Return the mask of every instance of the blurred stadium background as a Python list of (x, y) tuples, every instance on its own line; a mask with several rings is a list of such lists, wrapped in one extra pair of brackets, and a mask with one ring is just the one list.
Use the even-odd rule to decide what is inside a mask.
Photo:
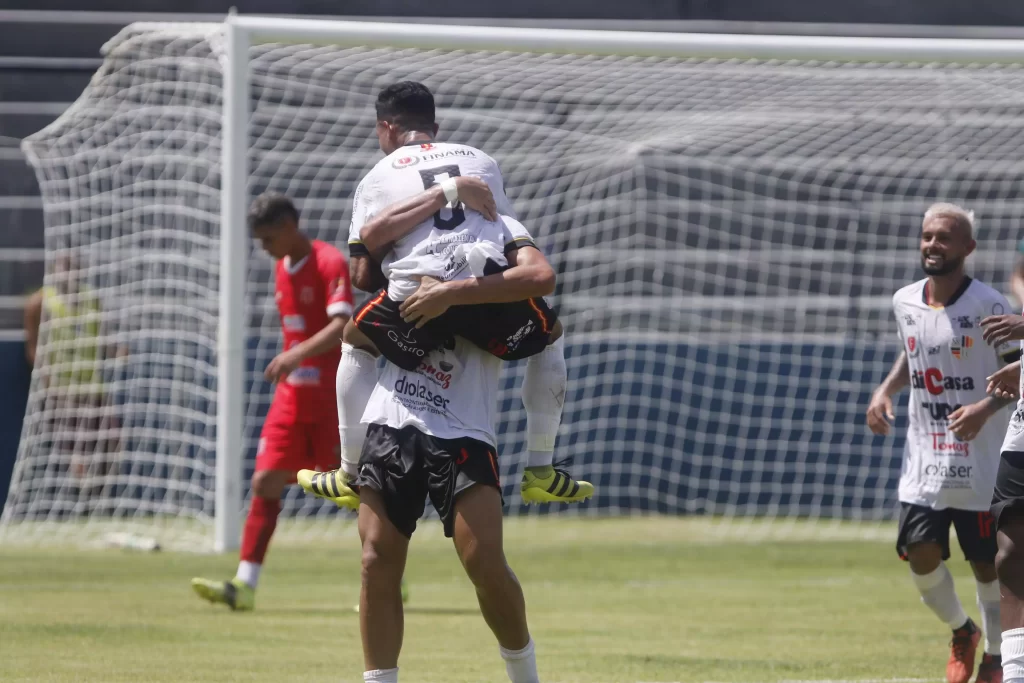
[[(865, 534), (837, 527), (828, 542), (747, 548), (734, 554), (747, 573), (724, 570), (717, 583), (701, 578), (730, 560), (728, 552), (702, 557), (700, 548), (717, 540), (718, 526), (691, 520), (661, 520), (608, 532), (573, 521), (512, 528), (512, 537), (527, 547), (541, 533), (564, 539), (586, 571), (521, 550), (526, 576), (555, 601), (567, 582), (579, 584), (581, 600), (629, 603), (617, 631), (585, 642), (612, 652), (595, 663), (578, 652), (583, 640), (555, 641), (563, 663), (557, 681), (654, 680), (935, 679), (933, 626), (922, 609), (896, 617), (886, 609), (893, 601), (913, 607), (914, 597), (886, 542), (864, 543)], [(736, 33), (1024, 38), (1024, 7), (1009, 3), (905, 2), (823, 3), (810, 0), (669, 2), (664, 0), (490, 3), (453, 0), (438, 8), (409, 0), (350, 2), (263, 0), (227, 2), (40, 2), (4, 2), (0, 24), (0, 387), (0, 505), (17, 455), (30, 378), (24, 358), (22, 315), (25, 297), (43, 282), (44, 221), (39, 189), (20, 148), (20, 139), (45, 127), (76, 100), (100, 64), (99, 47), (132, 21), (218, 21), (231, 6), (244, 13), (322, 16), (503, 25)], [(726, 441), (695, 444), (721, 458), (710, 475), (719, 486), (691, 488), (686, 456), (696, 445), (684, 435), (669, 443), (634, 426), (620, 432), (594, 430), (591, 439), (619, 444), (655, 439), (681, 453), (670, 496), (641, 473), (624, 484), (618, 497), (594, 502), (619, 511), (672, 513), (788, 511), (797, 515), (886, 520), (894, 508), (901, 439), (871, 440), (861, 425), (868, 394), (887, 369), (896, 350), (884, 300), (888, 292), (872, 289), (872, 269), (883, 263), (887, 278), (916, 278), (913, 248), (919, 212), (942, 192), (948, 178), (941, 168), (908, 174), (899, 196), (872, 208), (893, 221), (870, 224), (879, 237), (874, 252), (903, 249), (889, 260), (858, 259), (858, 236), (835, 240), (838, 225), (827, 242), (807, 244), (825, 269), (842, 267), (861, 290), (845, 293), (858, 304), (863, 328), (825, 344), (775, 339), (767, 355), (754, 343), (747, 357), (718, 355), (703, 342), (647, 340), (647, 351), (629, 354), (625, 365), (606, 368), (627, 378), (604, 389), (613, 397), (651, 390), (638, 376), (653, 371), (643, 361), (657, 354), (690, 357), (693, 364), (731, 364), (726, 376), (696, 374), (667, 378), (679, 385), (663, 396), (670, 419), (685, 427), (688, 414), (701, 413), (706, 434), (719, 430), (746, 445), (734, 454)], [(0, 601), (0, 645), (18, 629), (21, 653), (10, 660), (10, 680), (132, 680), (142, 670), (152, 680), (235, 680), (218, 667), (245, 666), (260, 650), (214, 656), (236, 646), (211, 619), (195, 626), (205, 644), (190, 675), (160, 678), (139, 657), (112, 669), (102, 654), (36, 675), (34, 642), (48, 638), (115, 641), (121, 627), (142, 648), (167, 648), (158, 635), (175, 631), (176, 581), (186, 581), (197, 560), (83, 556), (81, 574), (68, 570), (59, 554), (31, 554), (0, 547), (0, 587), (28, 586), (25, 596), (51, 595), (37, 610), (27, 599), (4, 594), (11, 618), (5, 625)], [(419, 622), (439, 630), (429, 647), (412, 645), (412, 667), (447, 666), (453, 680), (493, 680), (495, 663), (461, 655), (429, 659), (478, 618), (467, 607), (465, 586), (445, 578), (451, 570), (435, 544), (420, 557), (419, 596), (434, 605), (460, 604), (452, 616), (439, 607), (414, 614), (407, 631), (414, 640)], [(953, 193), (999, 227), (980, 236), (986, 244), (973, 265), (989, 283), (1006, 291), (1024, 204), (1015, 191), (1024, 174), (1012, 167), (993, 179), (960, 178), (969, 189)], [(330, 572), (281, 558), (280, 580), (268, 590), (271, 620), (263, 627), (334, 628), (328, 613), (290, 591), (298, 584), (323, 589), (338, 587)], [(756, 636), (739, 656), (721, 643), (738, 635), (732, 622), (774, 610), (783, 631), (815, 643), (827, 655), (791, 659), (792, 640)], [(785, 435), (763, 431), (755, 421), (772, 419), (769, 411), (744, 420), (743, 378), (767, 374), (787, 403)], [(155, 625), (119, 608), (110, 628), (97, 632), (87, 623), (106, 608), (107, 591), (121, 584), (130, 603), (153, 602), (162, 613)], [(283, 676), (332, 641), (279, 644), (280, 670), (265, 673)], [(677, 640), (660, 629), (665, 619), (688, 622), (687, 609), (714, 611), (728, 604), (697, 637), (679, 627)], [(76, 614), (50, 625), (66, 586), (79, 584), (83, 577), (110, 576), (111, 584), (79, 586)], [(833, 641), (817, 642), (815, 622), (838, 612), (849, 612), (858, 625)], [(729, 294), (737, 299), (765, 284), (762, 268), (729, 270), (740, 281)], [(802, 454), (800, 475), (812, 472), (813, 487), (803, 490), (784, 472), (795, 440)], [(613, 643), (630, 633), (644, 633), (649, 652), (631, 659)], [(785, 197), (809, 212), (796, 216), (792, 205), (768, 218), (813, 223), (813, 200)], [(1024, 115), (1024, 96), (999, 102), (999, 114), (1012, 119)], [(713, 226), (723, 234), (749, 234), (752, 225), (723, 218)], [(312, 563), (354, 559), (353, 548), (313, 556)], [(727, 401), (687, 391), (701, 384), (730, 393)], [(984, 134), (981, 124), (973, 129), (983, 147), (1013, 144)], [(354, 620), (343, 625), (349, 656), (356, 656)], [(354, 595), (358, 575), (348, 572), (339, 591)], [(841, 637), (870, 656), (842, 653)], [(550, 614), (552, 632), (574, 626)], [(654, 614), (666, 602), (679, 605), (680, 613)], [(594, 424), (619, 417), (595, 408)], [(814, 587), (821, 587), (829, 597), (809, 605)], [(886, 634), (878, 635), (869, 624), (888, 619)], [(749, 536), (771, 535), (769, 528), (750, 525)], [(809, 286), (796, 275), (782, 290)], [(636, 616), (638, 604), (653, 614), (649, 623)], [(317, 619), (300, 623), (288, 620), (312, 611)], [(773, 199), (770, 186), (745, 188)], [(903, 659), (895, 669), (868, 662)], [(855, 227), (858, 206), (841, 217)], [(580, 440), (573, 447), (613, 450)], [(619, 553), (603, 573), (592, 568)], [(607, 457), (631, 457), (629, 450), (614, 449)], [(862, 540), (845, 545), (831, 543), (844, 536)], [(730, 241), (724, 237), (719, 244), (727, 260)], [(876, 596), (854, 610), (866, 591)], [(648, 461), (626, 463), (640, 473)], [(518, 393), (506, 390), (505, 401), (518, 401)], [(333, 680), (317, 672), (305, 680)], [(876, 539), (896, 533), (886, 525)], [(137, 634), (148, 623), (157, 633)]]

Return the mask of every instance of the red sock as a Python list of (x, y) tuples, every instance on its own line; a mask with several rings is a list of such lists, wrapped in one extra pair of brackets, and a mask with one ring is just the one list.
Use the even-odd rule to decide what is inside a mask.
[(280, 500), (258, 497), (253, 497), (242, 534), (240, 560), (257, 564), (262, 564), (275, 528), (281, 507)]

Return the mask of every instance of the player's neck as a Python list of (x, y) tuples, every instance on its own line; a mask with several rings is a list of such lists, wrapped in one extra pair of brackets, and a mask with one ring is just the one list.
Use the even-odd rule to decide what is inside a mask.
[(399, 140), (400, 146), (404, 146), (417, 143), (428, 142), (433, 142), (434, 136), (426, 132), (418, 131), (409, 131), (400, 137)]
[(964, 281), (967, 276), (962, 268), (950, 274), (929, 276), (926, 285), (926, 301), (929, 305), (936, 306), (945, 306), (948, 301), (952, 298), (963, 285)]
[(312, 249), (312, 244), (310, 239), (304, 235), (300, 235), (291, 249), (288, 254), (289, 264), (293, 266), (301, 261), (311, 253)]

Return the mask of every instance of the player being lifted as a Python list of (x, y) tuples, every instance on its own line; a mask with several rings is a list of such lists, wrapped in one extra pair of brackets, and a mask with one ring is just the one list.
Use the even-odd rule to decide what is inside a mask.
[(987, 380), (1004, 364), (1018, 360), (1020, 352), (1004, 344), (989, 349), (981, 339), (981, 320), (993, 313), (1010, 310), (1006, 299), (994, 289), (965, 275), (964, 260), (975, 248), (972, 214), (955, 205), (942, 203), (931, 206), (924, 215), (920, 244), (921, 265), (928, 277), (897, 291), (892, 300), (903, 349), (887, 377), (876, 390), (867, 411), (867, 423), (874, 434), (889, 434), (893, 395), (910, 383), (909, 424), (899, 488), (900, 511), (897, 551), (907, 561), (923, 602), (953, 630), (951, 653), (945, 674), (949, 683), (968, 683), (982, 632), (966, 614), (956, 594), (953, 579), (944, 562), (950, 557), (949, 526), (955, 526), (960, 545), (974, 572), (986, 649), (978, 670), (977, 683), (998, 683), (1001, 679), (999, 609), (1000, 593), (995, 571), (996, 542), (989, 509), (1002, 436), (1006, 425), (1006, 399), (986, 395)]
[[(418, 369), (428, 353), (456, 334), (504, 360), (528, 358), (522, 396), (527, 415), (528, 462), (520, 487), (526, 502), (579, 502), (592, 496), (593, 486), (553, 467), (553, 453), (567, 384), (561, 324), (541, 297), (523, 300), (499, 278), (486, 284), (471, 276), (471, 263), (490, 263), (489, 273), (508, 266), (507, 253), (516, 253), (517, 264), (547, 263), (528, 237), (519, 234), (496, 161), (470, 146), (433, 141), (438, 129), (433, 96), (422, 83), (402, 82), (385, 88), (377, 97), (377, 137), (386, 156), (361, 181), (355, 194), (349, 246), (354, 286), (369, 291), (382, 287), (346, 327), (338, 385), (343, 470), (321, 474), (301, 472), (298, 480), (305, 490), (353, 509), (358, 506), (358, 493), (347, 484), (355, 474), (366, 431), (360, 421), (376, 379), (376, 357), (381, 354), (404, 370)], [(472, 175), (487, 182), (502, 220), (496, 221), (459, 205), (457, 178)], [(418, 221), (372, 221), (377, 214), (396, 204), (424, 210), (416, 201), (437, 202), (429, 213), (412, 213)]]
[(299, 230), (299, 213), (289, 198), (275, 194), (263, 194), (254, 201), (248, 215), (249, 228), (264, 250), (276, 259), (275, 298), (283, 331), (285, 349), (270, 362), (264, 373), (267, 380), (276, 382), (274, 397), (262, 429), (251, 486), (252, 498), (242, 535), (240, 561), (236, 576), (227, 582), (193, 578), (192, 587), (200, 597), (239, 610), (252, 610), (261, 567), (280, 512), (280, 499), (287, 484), (294, 483), (297, 471), (304, 468), (335, 469), (339, 462), (338, 421), (333, 393), (342, 331), (354, 310), (346, 261), (335, 247), (309, 238)]
[[(429, 354), (410, 371), (388, 362), (372, 391), (364, 417), (369, 426), (354, 482), (361, 494), (358, 525), (363, 548), (360, 618), (366, 683), (397, 683), (404, 622), (401, 589), (409, 542), (428, 496), (442, 521), (445, 535), (452, 538), (460, 560), (475, 589), (482, 615), (497, 639), (509, 679), (514, 683), (539, 683), (534, 647), (528, 627), (522, 590), (503, 553), (502, 505), (494, 428), (500, 360), (458, 336)], [(511, 269), (479, 280), (479, 287), (499, 286), (513, 292), (539, 297), (554, 288), (554, 272), (546, 263), (516, 264), (516, 252), (510, 252)]]

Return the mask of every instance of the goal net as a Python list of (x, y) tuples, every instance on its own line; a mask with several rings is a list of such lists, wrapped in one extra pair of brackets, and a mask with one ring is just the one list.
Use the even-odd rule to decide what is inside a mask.
[[(871, 389), (883, 377), (898, 350), (890, 306), (892, 292), (919, 277), (916, 238), (924, 208), (937, 199), (963, 203), (979, 215), (979, 250), (969, 261), (974, 276), (999, 288), (1006, 283), (1024, 212), (1024, 71), (1016, 64), (829, 59), (808, 60), (667, 56), (574, 50), (570, 39), (558, 53), (504, 49), (413, 48), (406, 38), (399, 47), (326, 40), (258, 43), (249, 48), (250, 118), (229, 124), (247, 127), (249, 197), (273, 189), (297, 200), (308, 235), (341, 246), (345, 244), (354, 188), (380, 156), (373, 130), (375, 93), (394, 80), (422, 80), (437, 96), (442, 138), (479, 147), (499, 160), (513, 205), (559, 273), (555, 304), (567, 329), (569, 385), (557, 454), (574, 457), (573, 472), (597, 485), (596, 499), (572, 513), (588, 515), (647, 512), (709, 516), (723, 530), (741, 520), (772, 520), (772, 528), (846, 528), (849, 522), (888, 520), (894, 510), (905, 410), (891, 439), (870, 438), (862, 417)], [(79, 100), (55, 123), (24, 142), (40, 183), (46, 212), (47, 302), (20, 451), (0, 529), (0, 539), (99, 538), (102, 532), (134, 530), (172, 545), (208, 545), (215, 514), (217, 392), (234, 392), (243, 404), (245, 482), (272, 391), (261, 372), (281, 347), (270, 262), (250, 240), (236, 258), (247, 262), (244, 388), (217, 386), (217, 346), (222, 234), (245, 226), (220, 224), (226, 47), (222, 25), (131, 25), (105, 46), (105, 62)], [(523, 512), (516, 485), (524, 462), (525, 415), (520, 397), (523, 364), (507, 364), (499, 401), (502, 474), (509, 511)], [(342, 513), (291, 491), (283, 515), (305, 531), (317, 528), (312, 519), (341, 525)]]

